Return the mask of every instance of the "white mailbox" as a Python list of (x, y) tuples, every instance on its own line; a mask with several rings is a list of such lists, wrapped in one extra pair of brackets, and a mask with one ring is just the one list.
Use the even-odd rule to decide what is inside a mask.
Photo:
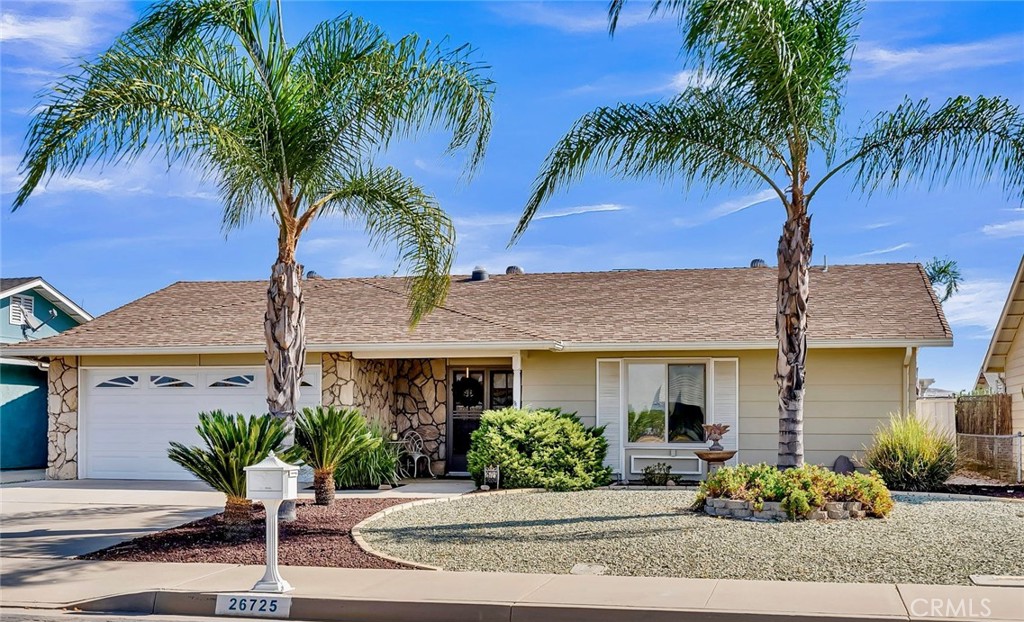
[(297, 499), (298, 491), (298, 479), (299, 467), (282, 461), (271, 451), (267, 458), (257, 464), (245, 467), (246, 477), (246, 497), (251, 500), (292, 500)]

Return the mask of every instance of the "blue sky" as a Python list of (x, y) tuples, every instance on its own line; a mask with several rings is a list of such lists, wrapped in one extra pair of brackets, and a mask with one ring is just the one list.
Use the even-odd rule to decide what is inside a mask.
[[(676, 93), (688, 80), (673, 22), (646, 19), (646, 1), (628, 8), (615, 39), (606, 35), (605, 2), (375, 2), (285, 2), (286, 29), (293, 40), (319, 21), (348, 11), (370, 19), (396, 37), (407, 33), (471, 43), (497, 83), (493, 136), (483, 168), (469, 184), (460, 180), (461, 160), (443, 157), (444, 137), (428, 135), (396, 145), (382, 160), (397, 165), (435, 194), (455, 220), (459, 238), (457, 272), (480, 264), (495, 272), (515, 263), (530, 271), (740, 266), (757, 257), (772, 261), (783, 217), (779, 203), (763, 200), (763, 187), (727, 190), (619, 180), (598, 173), (551, 201), (516, 248), (505, 247), (538, 167), (549, 149), (578, 116), (600, 105), (661, 99)], [(112, 0), (101, 2), (4, 2), (0, 19), (0, 202), (0, 270), (4, 276), (42, 275), (94, 314), (101, 314), (177, 280), (264, 279), (276, 253), (273, 224), (264, 220), (225, 237), (219, 229), (220, 209), (213, 188), (190, 172), (145, 159), (132, 166), (85, 170), (69, 178), (54, 179), (15, 214), (8, 209), (18, 182), (17, 162), (36, 95), (77, 58), (101, 51), (145, 6)], [(835, 178), (814, 207), (815, 263), (903, 262), (947, 255), (959, 261), (967, 280), (960, 294), (945, 305), (956, 336), (956, 347), (923, 351), (919, 371), (947, 389), (971, 386), (1024, 246), (1024, 210), (991, 187), (914, 188), (864, 199), (842, 178)], [(866, 12), (854, 61), (845, 123), (850, 132), (876, 113), (896, 105), (907, 95), (939, 101), (954, 95), (1002, 95), (1024, 103), (1024, 2), (872, 2)], [(357, 225), (336, 220), (317, 222), (300, 245), (300, 262), (327, 277), (391, 274), (395, 258), (370, 248)]]

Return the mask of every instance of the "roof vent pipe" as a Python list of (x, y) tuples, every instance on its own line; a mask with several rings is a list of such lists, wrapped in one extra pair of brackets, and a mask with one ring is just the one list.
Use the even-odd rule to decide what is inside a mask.
[(511, 265), (506, 268), (505, 275), (521, 275), (526, 272), (520, 267), (515, 265)]
[(480, 266), (476, 266), (472, 271), (470, 281), (485, 281), (489, 279), (489, 276), (487, 272), (484, 268)]
[(758, 259), (753, 259), (750, 263), (750, 268), (759, 268), (767, 266), (765, 260), (757, 258)]

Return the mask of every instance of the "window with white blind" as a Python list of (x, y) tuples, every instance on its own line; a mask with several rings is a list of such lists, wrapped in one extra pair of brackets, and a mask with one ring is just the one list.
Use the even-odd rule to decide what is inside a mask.
[(26, 323), (26, 318), (34, 315), (34, 297), (25, 295), (12, 295), (10, 298), (10, 310), (9, 323), (15, 325), (22, 325)]
[(626, 397), (628, 420), (628, 442), (632, 444), (655, 443), (702, 443), (705, 439), (704, 427), (708, 405), (706, 364), (698, 363), (627, 362)]

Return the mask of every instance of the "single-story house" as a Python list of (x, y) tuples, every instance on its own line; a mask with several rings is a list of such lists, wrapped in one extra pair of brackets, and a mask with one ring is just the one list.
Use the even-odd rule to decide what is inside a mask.
[[(0, 355), (0, 470), (41, 469), (47, 466), (47, 379), (46, 364), (37, 360)], [(10, 344), (47, 338), (91, 320), (91, 315), (40, 277), (0, 278), (0, 344)]]
[[(776, 461), (777, 415), (775, 308), (777, 273), (774, 267), (485, 275), (453, 277), (448, 300), (410, 331), (404, 277), (305, 280), (308, 349), (301, 403), (360, 407), (368, 417), (401, 434), (413, 429), (425, 439), (435, 472), (464, 473), (470, 436), (483, 410), (514, 405), (575, 411), (585, 423), (603, 425), (610, 445), (607, 461), (619, 478), (637, 478), (647, 464), (666, 462), (678, 473), (700, 478), (704, 468), (692, 451), (706, 446), (700, 423), (719, 422), (733, 426), (722, 442), (742, 462)], [(185, 478), (189, 475), (165, 458), (168, 441), (195, 442), (196, 412), (218, 408), (233, 412), (265, 412), (264, 336), (265, 282), (178, 282), (56, 337), (10, 348), (49, 361), (51, 442), (48, 475), (53, 478)], [(838, 455), (857, 453), (891, 412), (909, 410), (916, 396), (918, 348), (952, 345), (952, 333), (922, 267), (916, 264), (813, 267), (805, 431), (806, 459), (831, 464)]]
[(1011, 394), (1012, 403), (1012, 420), (1013, 432), (1024, 432), (1024, 324), (1024, 256), (1022, 256), (1016, 275), (1010, 285), (1005, 304), (995, 329), (979, 373), (977, 388), (987, 388), (994, 391)]

